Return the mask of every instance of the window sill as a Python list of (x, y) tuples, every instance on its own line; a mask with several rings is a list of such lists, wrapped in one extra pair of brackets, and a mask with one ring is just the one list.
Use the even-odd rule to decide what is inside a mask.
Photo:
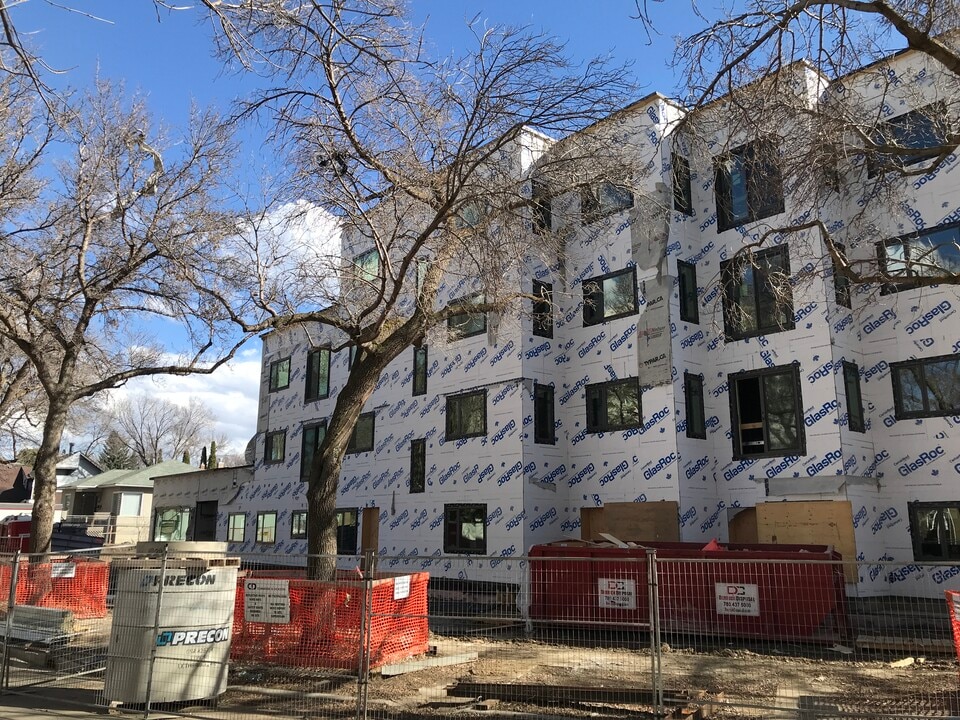
[(466, 439), (470, 439), (482, 437), (486, 437), (487, 434), (486, 430), (482, 432), (463, 435), (459, 435), (449, 436), (445, 435), (444, 440), (445, 443), (460, 440)]
[(741, 461), (750, 460), (757, 460), (786, 457), (798, 456), (802, 456), (806, 455), (806, 449), (805, 447), (786, 450), (780, 450), (768, 452), (752, 454), (733, 453), (733, 459)]
[(590, 327), (600, 325), (620, 319), (633, 316), (638, 313), (638, 308), (635, 306), (632, 310), (593, 321), (588, 321), (585, 317), (583, 321), (583, 327)]
[(724, 336), (725, 343), (730, 343), (742, 340), (746, 340), (758, 337), (776, 334), (789, 331), (796, 329), (796, 323), (792, 322), (779, 326), (775, 326), (744, 334), (731, 334), (725, 331)]

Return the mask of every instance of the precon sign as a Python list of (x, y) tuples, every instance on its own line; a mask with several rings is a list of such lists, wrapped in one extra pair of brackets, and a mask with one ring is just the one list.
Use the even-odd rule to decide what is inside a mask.
[(760, 612), (758, 586), (754, 584), (720, 583), (715, 583), (716, 611), (718, 615), (734, 615), (760, 617)]
[(245, 621), (278, 624), (288, 624), (290, 620), (290, 607), (289, 580), (281, 579), (251, 579), (244, 582), (244, 613)]
[(598, 604), (599, 608), (633, 610), (637, 608), (636, 584), (634, 579), (620, 578), (598, 578)]

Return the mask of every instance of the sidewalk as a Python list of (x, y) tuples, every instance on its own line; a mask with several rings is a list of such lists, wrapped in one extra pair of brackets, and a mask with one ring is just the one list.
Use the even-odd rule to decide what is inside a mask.
[[(93, 690), (70, 688), (44, 688), (44, 689), (22, 694), (8, 694), (0, 695), (0, 720), (54, 720), (61, 718), (85, 719), (115, 717), (143, 718), (142, 712), (121, 714), (110, 712), (104, 707), (96, 707), (97, 693)], [(150, 720), (165, 720), (176, 716), (165, 713), (151, 713)]]

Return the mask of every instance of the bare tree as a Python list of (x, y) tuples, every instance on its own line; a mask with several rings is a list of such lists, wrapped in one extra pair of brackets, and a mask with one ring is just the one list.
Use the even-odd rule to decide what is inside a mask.
[[(55, 470), (62, 437), (74, 404), (137, 377), (161, 373), (211, 372), (234, 354), (236, 337), (226, 335), (216, 308), (197, 289), (231, 224), (224, 214), (223, 180), (232, 156), (228, 130), (214, 114), (197, 112), (186, 137), (169, 138), (153, 130), (141, 99), (124, 100), (112, 86), (100, 82), (91, 94), (48, 113), (33, 87), (13, 73), (0, 79), (4, 93), (21, 97), (23, 104), (2, 102), (3, 112), (19, 112), (17, 120), (2, 124), (0, 198), (6, 219), (0, 237), (5, 263), (0, 278), (0, 338), (15, 345), (30, 365), (43, 394), (42, 430), (35, 470), (36, 485), (31, 550), (49, 551), (56, 483)], [(157, 322), (175, 325), (182, 341), (177, 348), (166, 348), (158, 341)]]
[[(335, 500), (343, 456), (362, 410), (385, 367), (406, 349), (425, 340), (438, 341), (447, 319), (490, 315), (490, 333), (501, 316), (507, 322), (530, 293), (524, 264), (545, 259), (555, 265), (562, 239), (545, 232), (536, 248), (526, 241), (534, 204), (528, 174), (554, 136), (569, 138), (551, 162), (539, 165), (543, 185), (551, 192), (586, 185), (615, 174), (608, 163), (624, 165), (610, 138), (598, 133), (573, 134), (622, 106), (631, 89), (628, 71), (597, 60), (574, 66), (554, 39), (523, 29), (472, 25), (474, 47), (461, 57), (434, 57), (428, 52), (420, 29), (409, 26), (399, 4), (387, 0), (279, 1), (205, 3), (220, 28), (221, 51), (274, 80), (276, 86), (253, 99), (242, 112), (269, 114), (274, 120), (275, 138), (287, 152), (291, 169), (287, 193), (327, 218), (343, 236), (345, 257), (332, 257), (295, 241), (297, 224), (278, 229), (270, 212), (252, 216), (241, 234), (236, 266), (260, 268), (258, 280), (245, 297), (223, 298), (246, 329), (303, 325), (312, 338), (355, 351), (355, 358), (311, 467), (308, 490), (310, 571), (315, 578), (331, 574), (334, 565), (315, 556), (336, 553)], [(473, 296), (470, 307), (454, 302), (459, 294)], [(632, 177), (620, 174), (617, 180), (629, 186)]]
[(197, 399), (192, 397), (187, 406), (179, 405), (154, 395), (140, 394), (122, 400), (113, 408), (115, 429), (126, 446), (142, 466), (150, 466), (165, 459), (173, 459), (195, 452), (212, 427), (214, 419), (212, 410)]
[[(769, 218), (754, 228), (740, 255), (750, 265), (757, 250), (787, 235), (804, 245), (807, 256), (819, 259), (806, 280), (837, 274), (839, 285), (860, 284), (867, 293), (895, 285), (915, 287), (960, 283), (960, 245), (954, 236), (938, 239), (905, 262), (876, 253), (876, 241), (890, 235), (891, 227), (912, 227), (909, 200), (923, 177), (933, 177), (944, 164), (952, 163), (960, 135), (960, 4), (957, 0), (752, 0), (717, 18), (700, 13), (705, 27), (680, 41), (674, 65), (681, 70), (689, 114), (674, 137), (675, 148), (689, 156), (730, 158), (739, 144), (765, 138), (773, 142), (782, 187), (788, 189), (794, 206), (806, 210)], [(647, 24), (654, 7), (637, 0), (637, 11)], [(789, 286), (784, 277), (782, 299), (788, 302)], [(716, 168), (702, 167), (709, 183)], [(907, 55), (893, 53), (904, 47)]]

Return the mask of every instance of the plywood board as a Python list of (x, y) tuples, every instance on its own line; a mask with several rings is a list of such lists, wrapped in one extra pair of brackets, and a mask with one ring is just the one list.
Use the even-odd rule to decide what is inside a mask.
[(756, 508), (752, 507), (740, 509), (730, 520), (728, 524), (729, 542), (739, 544), (754, 544), (759, 542), (758, 534), (757, 515)]
[(581, 508), (581, 538), (585, 540), (601, 540), (601, 533), (611, 534), (624, 541), (679, 541), (678, 503), (674, 501), (661, 501), (641, 503), (630, 502), (608, 503), (599, 508)]
[(788, 501), (758, 504), (756, 508), (758, 539), (760, 543), (832, 545), (844, 558), (853, 562), (845, 566), (845, 577), (848, 582), (856, 582), (858, 576), (855, 563), (856, 555), (856, 545), (852, 517), (851, 501)]

